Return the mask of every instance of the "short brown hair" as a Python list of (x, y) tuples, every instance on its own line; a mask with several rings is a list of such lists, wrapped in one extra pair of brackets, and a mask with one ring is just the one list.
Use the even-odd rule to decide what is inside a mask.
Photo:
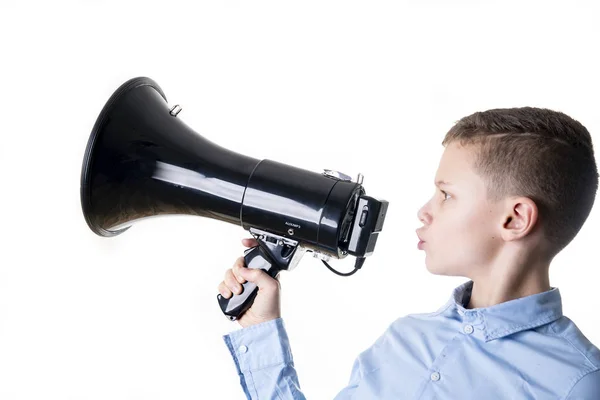
[(494, 202), (511, 195), (526, 196), (536, 203), (543, 231), (551, 247), (551, 256), (555, 255), (570, 243), (584, 224), (593, 206), (598, 188), (598, 173), (590, 133), (582, 124), (563, 113), (541, 108), (524, 107), (516, 108), (493, 109), (473, 114), (460, 119), (447, 133), (441, 145), (457, 142), (462, 145), (477, 144), (477, 154), (474, 168), (487, 182), (488, 198)]

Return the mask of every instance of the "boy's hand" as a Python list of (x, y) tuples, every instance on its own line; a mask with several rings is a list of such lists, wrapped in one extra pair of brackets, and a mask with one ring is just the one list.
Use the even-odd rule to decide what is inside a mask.
[[(232, 296), (232, 292), (236, 294), (240, 294), (242, 289), (242, 284), (247, 281), (255, 283), (258, 288), (258, 292), (251, 306), (237, 321), (243, 328), (278, 318), (281, 316), (280, 305), (280, 284), (278, 280), (271, 277), (265, 271), (258, 269), (246, 268), (244, 256), (237, 258), (232, 268), (228, 269), (225, 273), (224, 279), (218, 286), (218, 290), (222, 296), (228, 299)], [(247, 247), (253, 247), (258, 245), (256, 239), (252, 238), (242, 239), (242, 244)]]

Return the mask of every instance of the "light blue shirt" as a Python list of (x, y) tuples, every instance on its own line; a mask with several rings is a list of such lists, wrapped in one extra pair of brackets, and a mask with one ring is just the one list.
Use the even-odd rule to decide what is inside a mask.
[[(370, 347), (358, 355), (353, 365), (348, 385), (341, 389), (334, 400), (379, 399), (563, 399), (600, 400), (600, 350), (589, 341), (571, 320), (563, 316), (561, 298), (558, 288), (484, 308), (466, 309), (472, 289), (472, 280), (454, 289), (449, 301), (436, 312), (424, 314), (412, 314), (396, 319)], [(223, 336), (237, 370), (242, 388), (248, 399), (307, 399), (300, 386), (287, 333), (282, 318), (273, 320), (238, 330)]]

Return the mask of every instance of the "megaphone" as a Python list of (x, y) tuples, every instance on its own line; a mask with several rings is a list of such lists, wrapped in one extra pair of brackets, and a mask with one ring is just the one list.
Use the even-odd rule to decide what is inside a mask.
[[(372, 254), (383, 226), (388, 205), (388, 201), (366, 195), (361, 174), (354, 181), (346, 174), (327, 169), (319, 173), (303, 169), (270, 159), (258, 159), (226, 149), (200, 135), (184, 123), (178, 115), (181, 110), (179, 105), (170, 107), (163, 91), (156, 82), (147, 77), (137, 77), (124, 82), (109, 98), (97, 118), (87, 143), (81, 173), (81, 206), (87, 224), (95, 234), (111, 238), (128, 230), (136, 221), (161, 215), (186, 215), (206, 217), (241, 226), (257, 239), (258, 245), (244, 251), (244, 258), (248, 268), (261, 268), (274, 278), (283, 270), (292, 271), (305, 253), (311, 252), (336, 274), (349, 276), (361, 268), (366, 257)], [(227, 299), (217, 294), (218, 303), (225, 316), (232, 321), (236, 320), (251, 306), (258, 291), (254, 283), (245, 282), (242, 292)], [(356, 257), (354, 270), (348, 273), (338, 272), (327, 263), (331, 258), (342, 259), (349, 255)]]

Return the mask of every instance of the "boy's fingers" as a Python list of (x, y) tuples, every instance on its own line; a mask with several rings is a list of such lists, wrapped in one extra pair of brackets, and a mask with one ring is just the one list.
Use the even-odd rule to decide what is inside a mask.
[(224, 281), (222, 281), (218, 286), (218, 290), (223, 297), (227, 299), (232, 295), (232, 293), (227, 287)]
[(260, 269), (245, 268), (243, 272), (244, 277), (250, 282), (255, 283), (260, 289), (273, 290), (277, 289), (279, 285), (278, 281), (270, 277), (266, 271)]
[(242, 288), (239, 282), (238, 282), (231, 269), (229, 269), (226, 274), (225, 276), (225, 280), (224, 280), (227, 286), (233, 293), (237, 294), (241, 293)]
[(257, 240), (253, 238), (245, 238), (243, 239), (242, 240), (242, 244), (247, 247), (253, 247), (257, 245), (258, 245)]
[(246, 280), (241, 274), (241, 270), (244, 268), (248, 268), (245, 266), (245, 262), (244, 257), (239, 257), (236, 261), (233, 267), (232, 268), (234, 275), (238, 281), (238, 282), (242, 284), (246, 282)]

